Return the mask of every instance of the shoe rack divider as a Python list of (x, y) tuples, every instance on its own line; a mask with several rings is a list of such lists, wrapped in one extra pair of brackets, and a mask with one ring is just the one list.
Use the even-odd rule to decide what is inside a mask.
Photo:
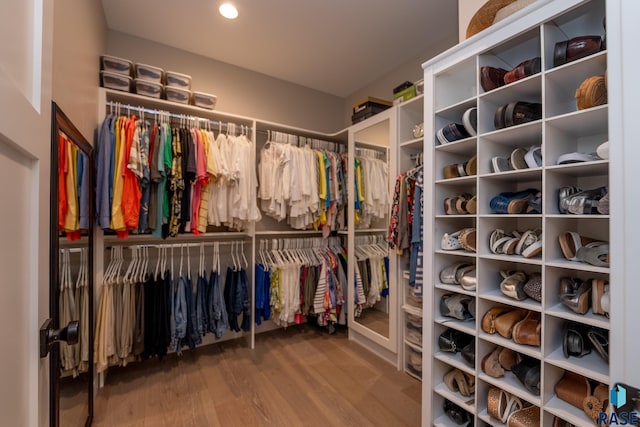
[[(558, 155), (571, 152), (594, 153), (597, 146), (609, 139), (608, 105), (577, 111), (574, 91), (586, 77), (604, 73), (607, 68), (607, 50), (557, 67), (552, 64), (555, 42), (585, 35), (604, 35), (605, 0), (570, 0), (559, 2), (540, 0), (523, 13), (517, 13), (482, 33), (425, 63), (424, 131), (425, 181), (425, 269), (423, 333), (423, 425), (449, 426), (456, 425), (444, 414), (443, 403), (446, 398), (474, 415), (474, 426), (505, 425), (487, 413), (487, 395), (489, 387), (496, 386), (541, 409), (541, 426), (552, 425), (555, 416), (577, 425), (590, 425), (591, 421), (584, 412), (559, 399), (553, 388), (567, 369), (610, 386), (610, 367), (594, 351), (581, 358), (565, 358), (562, 351), (563, 328), (568, 320), (609, 331), (609, 318), (589, 313), (578, 315), (560, 303), (559, 286), (561, 277), (609, 279), (609, 268), (565, 260), (558, 241), (560, 233), (570, 231), (609, 242), (610, 215), (562, 215), (558, 209), (558, 188), (568, 185), (586, 189), (609, 185), (609, 160), (602, 160), (556, 166)], [(518, 344), (497, 334), (484, 333), (481, 326), (484, 313), (494, 306), (522, 308), (541, 314), (541, 345), (537, 347)], [(510, 371), (499, 379), (482, 372), (481, 360), (497, 346), (505, 347), (539, 360), (541, 370), (540, 397), (530, 393)], [(541, 257), (528, 258), (517, 255), (493, 254), (489, 244), (490, 234), (497, 229), (512, 231), (541, 230), (543, 246)], [(522, 190), (535, 187), (543, 192), (542, 214), (494, 214), (489, 206), (490, 199), (502, 192)], [(480, 66), (491, 66), (510, 70), (521, 62), (538, 56), (542, 58), (542, 72), (485, 93), (480, 84)], [(505, 269), (542, 274), (542, 303), (531, 299), (517, 301), (500, 292), (500, 271)], [(499, 106), (515, 101), (537, 102), (543, 105), (543, 119), (496, 131), (493, 114)], [(493, 173), (490, 160), (495, 156), (508, 157), (516, 147), (527, 149), (534, 145), (542, 146), (543, 162), (539, 168)], [(475, 336), (475, 366), (470, 366), (459, 354), (439, 351), (438, 338), (448, 327)], [(462, 123), (462, 114), (470, 107), (478, 108), (477, 135), (440, 146), (435, 135), (439, 129), (451, 122)], [(473, 296), (476, 316), (474, 321), (461, 321), (441, 315), (439, 306), (442, 295), (453, 292)], [(439, 277), (440, 270), (459, 261), (473, 262), (478, 270), (476, 291), (465, 291), (459, 285), (442, 284)], [(442, 235), (473, 226), (477, 231), (476, 252), (441, 250)], [(465, 397), (450, 390), (443, 381), (443, 376), (454, 367), (476, 377), (475, 396)], [(463, 193), (478, 195), (478, 209), (475, 215), (445, 215), (443, 199)], [(477, 175), (444, 179), (443, 169), (446, 165), (463, 163), (477, 155)]]

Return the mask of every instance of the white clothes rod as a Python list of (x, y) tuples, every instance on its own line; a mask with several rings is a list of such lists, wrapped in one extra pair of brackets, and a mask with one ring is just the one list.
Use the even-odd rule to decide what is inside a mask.
[(205, 246), (213, 246), (217, 245), (220, 246), (231, 245), (244, 246), (246, 241), (240, 240), (236, 240), (232, 241), (205, 242), (193, 243), (186, 243), (164, 244), (151, 244), (129, 245), (115, 245), (106, 247), (106, 249), (112, 249), (118, 247), (129, 249), (157, 248), (160, 249), (167, 248), (172, 249), (189, 248)]
[(196, 121), (201, 124), (208, 124), (220, 127), (222, 126), (231, 130), (232, 127), (239, 127), (247, 132), (254, 129), (252, 127), (244, 125), (238, 125), (232, 122), (223, 122), (200, 117), (190, 115), (173, 113), (163, 110), (153, 109), (110, 101), (107, 101), (108, 112), (118, 114), (122, 110), (127, 110), (128, 114), (132, 110), (140, 113), (151, 114), (152, 116), (165, 117), (188, 121)]

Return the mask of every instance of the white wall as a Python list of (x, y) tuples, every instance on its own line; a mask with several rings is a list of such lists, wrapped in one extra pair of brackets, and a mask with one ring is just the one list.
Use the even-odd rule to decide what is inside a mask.
[(341, 98), (225, 63), (120, 32), (108, 31), (107, 53), (130, 60), (160, 67), (166, 70), (181, 72), (192, 76), (192, 89), (218, 95), (216, 110), (252, 117), (322, 132), (334, 132), (342, 127), (342, 111), (343, 99)]
[(97, 95), (99, 83), (99, 56), (106, 50), (107, 32), (106, 23), (101, 2), (97, 0), (54, 0), (53, 66), (52, 95), (53, 99), (88, 140), (93, 144), (94, 130), (98, 121)]

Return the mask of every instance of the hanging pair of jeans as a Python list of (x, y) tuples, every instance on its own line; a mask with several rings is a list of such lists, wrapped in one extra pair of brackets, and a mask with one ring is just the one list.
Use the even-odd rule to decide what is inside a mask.
[(262, 264), (256, 264), (254, 269), (255, 281), (255, 321), (257, 325), (261, 324), (263, 320), (269, 320), (271, 312), (270, 303), (270, 273)]
[(220, 276), (218, 272), (212, 271), (209, 282), (209, 286), (207, 292), (207, 301), (208, 323), (209, 331), (214, 333), (217, 339), (222, 337), (226, 331), (230, 328), (228, 320), (228, 314), (226, 308), (225, 300), (222, 287), (220, 281)]
[(196, 330), (201, 338), (206, 334), (208, 328), (207, 303), (207, 284), (205, 274), (204, 272), (198, 275), (197, 281), (196, 298)]

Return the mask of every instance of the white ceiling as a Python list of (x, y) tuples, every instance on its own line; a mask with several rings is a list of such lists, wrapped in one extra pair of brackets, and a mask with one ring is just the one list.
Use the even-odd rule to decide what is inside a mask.
[(457, 0), (233, 0), (239, 11), (239, 18), (232, 22), (222, 18), (217, 10), (222, 0), (102, 0), (108, 28), (158, 42), (341, 97), (345, 97), (404, 63), (416, 59), (432, 45), (457, 36)]

